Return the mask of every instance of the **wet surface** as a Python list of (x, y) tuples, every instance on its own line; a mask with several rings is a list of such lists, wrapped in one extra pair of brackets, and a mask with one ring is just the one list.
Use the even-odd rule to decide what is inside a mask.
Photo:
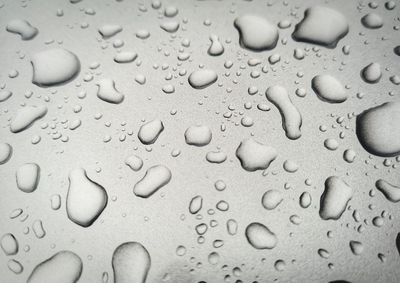
[(0, 282), (117, 282), (399, 282), (400, 124), (400, 35), (400, 3), (396, 1), (244, 1), (189, 1), (41, 0), (22, 1), (2, 0), (0, 4), (0, 30), (2, 70), (0, 74), (0, 247)]

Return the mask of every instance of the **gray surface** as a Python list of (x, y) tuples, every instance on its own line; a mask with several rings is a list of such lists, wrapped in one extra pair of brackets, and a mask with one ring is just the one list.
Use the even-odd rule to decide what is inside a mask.
[[(399, 100), (399, 87), (388, 81), (391, 75), (400, 74), (399, 58), (392, 51), (399, 42), (399, 32), (392, 27), (398, 25), (399, 5), (392, 11), (385, 10), (383, 0), (375, 10), (369, 8), (366, 1), (360, 12), (356, 1), (323, 1), (323, 4), (341, 11), (350, 22), (350, 31), (334, 50), (320, 47), (318, 52), (312, 51), (313, 45), (295, 42), (290, 38), (294, 26), (302, 17), (305, 9), (322, 1), (272, 1), (271, 7), (264, 1), (163, 1), (163, 7), (174, 4), (179, 10), (177, 18), (182, 26), (174, 37), (160, 29), (159, 11), (151, 8), (150, 2), (144, 1), (147, 12), (139, 11), (140, 4), (133, 1), (104, 1), (86, 0), (74, 5), (66, 1), (9, 1), (0, 10), (1, 73), (0, 82), (13, 92), (13, 96), (0, 104), (0, 141), (10, 143), (14, 150), (11, 160), (0, 166), (0, 221), (1, 233), (13, 232), (19, 242), (21, 251), (13, 258), (0, 253), (0, 273), (2, 282), (24, 282), (36, 265), (60, 250), (72, 250), (82, 258), (84, 266), (80, 282), (101, 282), (102, 272), (108, 272), (112, 283), (111, 257), (114, 250), (122, 242), (135, 241), (142, 243), (150, 253), (152, 262), (147, 282), (161, 282), (166, 272), (171, 276), (169, 282), (224, 282), (224, 276), (231, 273), (231, 283), (238, 279), (244, 282), (270, 282), (276, 279), (282, 282), (324, 282), (341, 279), (356, 282), (400, 282), (399, 257), (395, 244), (400, 214), (397, 204), (391, 203), (378, 191), (374, 197), (368, 196), (378, 178), (400, 184), (399, 167), (384, 167), (382, 158), (369, 155), (359, 143), (355, 134), (355, 119), (346, 119), (348, 113), (357, 113), (384, 102)], [(79, 166), (85, 168), (91, 179), (103, 185), (109, 196), (108, 205), (97, 221), (89, 228), (82, 228), (67, 219), (65, 208), (69, 172)], [(33, 53), (51, 47), (61, 46), (77, 54), (81, 62), (81, 73), (74, 81), (59, 87), (41, 88), (31, 83), (32, 69), (29, 59)], [(274, 24), (286, 18), (292, 22), (290, 29), (280, 30), (280, 40), (287, 37), (287, 45), (280, 42), (274, 50), (255, 53), (240, 48), (233, 21), (239, 14), (253, 11), (266, 17)], [(350, 207), (338, 221), (324, 221), (318, 216), (319, 202), (325, 179), (332, 175), (341, 176), (355, 191)], [(277, 109), (264, 96), (266, 88), (275, 84), (285, 85), (292, 100), (303, 115), (302, 137), (294, 142), (286, 138)], [(260, 171), (248, 172), (242, 169), (234, 153), (240, 141), (253, 134), (255, 139), (278, 148), (278, 157), (263, 176)], [(350, 98), (344, 103), (336, 105), (321, 102), (310, 88), (311, 78), (326, 71), (349, 87)], [(148, 199), (135, 198), (132, 188), (150, 166), (163, 163), (171, 169), (173, 178), (170, 183)], [(45, 104), (48, 108), (47, 115), (28, 129), (13, 135), (8, 128), (10, 120), (23, 103), (28, 105)], [(249, 222), (260, 222), (271, 228), (278, 236), (278, 246), (271, 250), (257, 250), (250, 246), (243, 233)], [(31, 194), (25, 194), (16, 188), (15, 173), (20, 164), (36, 161), (42, 169), (38, 190)], [(104, 77), (114, 78), (118, 90), (125, 94), (125, 101), (118, 105), (109, 104), (97, 98), (95, 81)], [(220, 74), (217, 83), (203, 90), (194, 90), (187, 82), (187, 77), (200, 63)], [(153, 146), (143, 146), (136, 136), (142, 120), (162, 119), (166, 128)], [(183, 135), (186, 128), (197, 123), (209, 126), (214, 134), (211, 143), (207, 147), (197, 148), (186, 144)], [(5, 31), (6, 24), (13, 18), (26, 19), (40, 31), (33, 40), (23, 41), (16, 35)], [(359, 71), (370, 62), (380, 62), (384, 74), (380, 83), (372, 85), (362, 82)], [(276, 210), (268, 211), (261, 206), (261, 198), (266, 189), (278, 189), (284, 193), (284, 202)], [(112, 60), (117, 50), (111, 45), (114, 39), (122, 39), (126, 43), (120, 50), (135, 51), (139, 56), (134, 63), (118, 64)], [(191, 58), (176, 69), (187, 69), (188, 74), (181, 77), (173, 68), (177, 66), (177, 56), (183, 37), (191, 40)], [(360, 18), (371, 10), (381, 15), (386, 22), (380, 30), (368, 30), (361, 26)], [(122, 24), (123, 31), (107, 41), (102, 40), (96, 29), (106, 23)], [(207, 54), (210, 34), (217, 34), (226, 47), (223, 55), (214, 58)], [(219, 225), (206, 233), (204, 244), (198, 244), (194, 225), (216, 219)], [(203, 197), (202, 220), (198, 220), (187, 211), (191, 198), (199, 194)], [(221, 147), (228, 155), (228, 160), (221, 164), (210, 164), (205, 159), (206, 152)], [(38, 240), (31, 231), (26, 235), (22, 232), (37, 219), (42, 219), (47, 235)], [(144, 159), (144, 167), (135, 173), (124, 164), (125, 157), (135, 153)], [(18, 259), (24, 265), (24, 273), (15, 276), (6, 266), (9, 258)], [(260, 70), (272, 53), (279, 53), (283, 59), (265, 74)], [(298, 198), (303, 191), (311, 192), (313, 203), (307, 210), (299, 207)], [(362, 223), (356, 223), (351, 216), (354, 208), (369, 222), (362, 234), (355, 230)], [(22, 208), (30, 217), (24, 222), (9, 219), (9, 213), (16, 208)], [(300, 164), (300, 168), (294, 175), (283, 171), (282, 164), (288, 158)], [(84, 82), (83, 78), (93, 61), (101, 63), (92, 82)], [(206, 213), (222, 198), (231, 205), (227, 212)], [(238, 235), (230, 236), (226, 231), (226, 220), (234, 218), (239, 224)], [(349, 247), (350, 239), (363, 242), (364, 252), (359, 256), (353, 255)], [(50, 196), (56, 193), (62, 195), (62, 208), (56, 212), (50, 208)], [(63, 128), (62, 120), (82, 119), (82, 126), (73, 131)], [(294, 48), (310, 47), (307, 57), (300, 62), (292, 57)], [(377, 228), (370, 221), (384, 210), (394, 218), (386, 216), (383, 227)], [(343, 160), (343, 150), (353, 148), (358, 153), (355, 162), (350, 164)], [(329, 151), (323, 145), (325, 138), (336, 138), (340, 144), (337, 151)], [(241, 111), (252, 117), (256, 123), (248, 129), (240, 125)], [(216, 249), (222, 258), (217, 266), (208, 264), (207, 255)], [(139, 40), (133, 33), (139, 29), (147, 29), (152, 34), (148, 40)], [(69, 141), (53, 140), (48, 132), (58, 131), (69, 137)], [(217, 192), (212, 184), (222, 178), (228, 186), (224, 192)], [(280, 273), (274, 269), (274, 262), (279, 259), (286, 260), (286, 269)], [(306, 87), (308, 94), (304, 99), (293, 94), (297, 87)], [(247, 60), (253, 57), (261, 58), (263, 64), (249, 68)], [(136, 74), (144, 74), (148, 81), (142, 86), (133, 81)], [(330, 251), (330, 259), (323, 259), (316, 254), (319, 247)], [(301, 216), (303, 222), (297, 226), (290, 223), (289, 217), (294, 214)], [(225, 76), (224, 60), (234, 61), (229, 77)], [(175, 85), (175, 94), (165, 94), (161, 89), (166, 84)], [(186, 256), (178, 257), (174, 252), (180, 244), (187, 248)], [(258, 111), (257, 103), (268, 103), (272, 109), (268, 112)], [(259, 95), (249, 96), (246, 89), (250, 86), (258, 86)], [(223, 117), (230, 104), (236, 109), (230, 120)], [(218, 249), (211, 247), (214, 239), (224, 239), (224, 246)], [(154, 69), (152, 64), (169, 64), (169, 70)], [(249, 75), (252, 69), (261, 71), (260, 78), (252, 79)], [(19, 71), (19, 77), (10, 80), (8, 73), (14, 69)], [(350, 55), (344, 55), (340, 49), (347, 44), (351, 46)], [(55, 126), (54, 130), (39, 128), (43, 121)], [(119, 136), (130, 131), (134, 134), (121, 143)], [(41, 135), (41, 141), (34, 146), (31, 142), (33, 135)], [(84, 14), (84, 8), (93, 8), (97, 13), (93, 16)], [(241, 267), (240, 278), (232, 275), (233, 267)], [(174, 148), (183, 152), (176, 159), (170, 154)], [(346, 117), (341, 127), (335, 121), (338, 116)], [(252, 102), (252, 110), (244, 110), (244, 102)], [(86, 98), (80, 100), (77, 95), (82, 91), (88, 92)], [(72, 112), (75, 105), (82, 105), (81, 113)], [(25, 98), (24, 93), (30, 90), (35, 94), (29, 99)], [(387, 260), (382, 264), (377, 253), (383, 253)], [(326, 133), (319, 132), (319, 125), (327, 125)], [(163, 79), (170, 73), (175, 76), (170, 82)], [(109, 143), (102, 142), (105, 135), (113, 137)], [(56, 17), (59, 8), (64, 10), (64, 17)], [(358, 92), (366, 93), (362, 100), (355, 97)], [(96, 113), (104, 114), (100, 120), (93, 119)], [(307, 178), (312, 179), (312, 186), (304, 185)], [(285, 190), (284, 183), (290, 183), (293, 189)], [(211, 27), (203, 24), (205, 19), (211, 20)], [(29, 253), (22, 250), (25, 245), (31, 246)], [(88, 23), (89, 27), (82, 30), (81, 23)], [(341, 131), (346, 132), (343, 140), (338, 136)], [(333, 232), (332, 239), (326, 236), (328, 230)], [(222, 124), (226, 125), (226, 132), (219, 130)], [(169, 114), (172, 109), (178, 110), (176, 115)], [(301, 78), (295, 76), (299, 72), (305, 73)], [(17, 52), (26, 55), (20, 60)], [(334, 269), (328, 268), (328, 263), (333, 263)], [(50, 38), (54, 43), (45, 45)]]

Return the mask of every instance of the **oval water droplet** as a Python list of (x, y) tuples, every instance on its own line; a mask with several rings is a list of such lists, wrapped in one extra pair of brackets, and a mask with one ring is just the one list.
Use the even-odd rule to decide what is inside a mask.
[(262, 224), (257, 222), (252, 222), (254, 223), (249, 224), (246, 229), (245, 234), (248, 241), (254, 248), (259, 249), (271, 249), (275, 248), (278, 242), (278, 240), (275, 234), (267, 227)]

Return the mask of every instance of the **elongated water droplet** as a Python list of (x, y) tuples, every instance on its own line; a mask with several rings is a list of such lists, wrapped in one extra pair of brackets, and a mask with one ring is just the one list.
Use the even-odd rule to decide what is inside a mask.
[(27, 106), (22, 108), (18, 110), (16, 115), (14, 119), (12, 121), (10, 125), (10, 128), (11, 132), (16, 133), (20, 132), (28, 128), (37, 120), (45, 116), (47, 112), (47, 107), (43, 105), (40, 105), (36, 106)]
[(170, 170), (166, 166), (160, 165), (156, 165), (149, 168), (144, 176), (141, 180), (136, 183), (133, 189), (134, 194), (139, 197), (146, 198), (150, 197), (152, 195), (162, 187), (169, 183), (171, 179), (172, 175)]
[(60, 283), (74, 283), (78, 282), (82, 272), (83, 266), (82, 261), (80, 257), (74, 253), (70, 251), (60, 251), (55, 254), (51, 257), (44, 261), (40, 263), (34, 268), (27, 281), (27, 283), (57, 282)]
[(194, 88), (197, 89), (202, 89), (207, 87), (214, 83), (217, 79), (218, 77), (216, 72), (212, 70), (208, 69), (201, 69), (203, 70), (198, 70), (191, 73), (188, 79), (189, 84)]
[(7, 31), (13, 33), (18, 34), (20, 35), (22, 40), (30, 40), (34, 38), (38, 33), (38, 29), (37, 28), (32, 26), (28, 21), (20, 19), (15, 19), (7, 23), (6, 29)]
[(389, 201), (394, 202), (399, 202), (400, 200), (400, 186), (396, 186), (382, 179), (380, 179), (376, 181), (375, 185), (377, 189), (383, 193), (383, 194)]
[(139, 140), (144, 144), (148, 145), (149, 144), (153, 144), (164, 129), (164, 126), (162, 121), (158, 119), (157, 119), (150, 121), (142, 125), (139, 130), (138, 135)]
[(267, 89), (266, 94), (267, 99), (275, 105), (278, 109), (282, 117), (282, 125), (288, 138), (293, 140), (301, 137), (301, 130), (300, 130), (302, 123), (302, 117), (298, 109), (294, 105), (291, 100), (285, 88), (281, 86), (272, 86)]

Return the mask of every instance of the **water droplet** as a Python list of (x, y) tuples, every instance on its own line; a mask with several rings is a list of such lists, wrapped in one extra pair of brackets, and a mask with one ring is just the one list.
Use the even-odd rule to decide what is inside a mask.
[(9, 269), (10, 270), (16, 274), (19, 274), (23, 272), (23, 268), (22, 264), (18, 261), (14, 259), (10, 259), (12, 260), (9, 260), (7, 264)]
[(377, 189), (383, 193), (383, 194), (389, 201), (394, 202), (399, 202), (400, 200), (400, 187), (398, 186), (396, 186), (382, 179), (380, 179), (376, 181), (375, 185)]
[(265, 226), (260, 223), (254, 222), (250, 224), (249, 224), (246, 229), (245, 234), (248, 241), (254, 248), (259, 249), (271, 249), (275, 248), (278, 242), (276, 235)]
[(138, 156), (136, 155), (131, 155), (125, 159), (125, 164), (130, 167), (133, 171), (138, 171), (142, 168), (143, 164), (143, 160)]
[(382, 156), (395, 156), (400, 154), (400, 127), (397, 126), (400, 124), (400, 102), (388, 102), (366, 110), (357, 116), (356, 131), (358, 139), (363, 147), (369, 152), (375, 155)]
[(152, 195), (162, 187), (169, 183), (171, 179), (172, 175), (170, 170), (166, 166), (160, 165), (156, 165), (149, 168), (143, 178), (134, 185), (133, 191), (136, 196), (143, 198), (147, 198)]
[(13, 93), (11, 91), (5, 90), (0, 90), (0, 102), (4, 102), (5, 101), (11, 97)]
[(382, 75), (380, 64), (376, 63), (370, 63), (370, 64), (363, 68), (362, 72), (361, 70), (361, 75), (363, 80), (368, 83), (377, 83), (381, 79)]
[(162, 29), (170, 33), (175, 33), (179, 28), (179, 22), (175, 21), (168, 21), (160, 24), (161, 29)]
[(368, 14), (364, 16), (361, 18), (361, 22), (364, 26), (365, 27), (371, 29), (377, 29), (382, 27), (384, 23), (382, 17), (377, 14), (373, 13), (368, 13)]
[(285, 88), (281, 86), (276, 85), (268, 88), (266, 94), (267, 99), (271, 102), (278, 108), (280, 113), (282, 117), (282, 125), (287, 137), (292, 140), (297, 139), (301, 137), (301, 130), (300, 130), (302, 123), (302, 118), (300, 113), (298, 109), (294, 105), (291, 100)]
[(13, 150), (11, 145), (7, 143), (0, 143), (0, 165), (7, 163), (10, 159), (12, 155)]
[(208, 54), (214, 56), (218, 56), (224, 53), (224, 48), (217, 35), (212, 35), (210, 36), (211, 44), (208, 50)]
[(60, 251), (51, 257), (37, 265), (33, 270), (28, 279), (27, 283), (55, 282), (63, 283), (76, 282), (78, 281), (81, 275), (83, 267), (82, 261), (80, 257), (74, 253), (70, 251)]
[(38, 29), (32, 26), (28, 21), (20, 19), (16, 19), (9, 21), (6, 27), (7, 31), (12, 33), (19, 34), (20, 35), (22, 40), (30, 40), (34, 38), (38, 33)]
[(357, 241), (350, 241), (349, 245), (351, 250), (354, 255), (359, 255), (363, 252), (364, 248), (361, 242)]
[(22, 108), (18, 110), (15, 117), (12, 121), (10, 125), (10, 128), (11, 132), (16, 133), (20, 132), (28, 128), (37, 120), (45, 116), (47, 112), (47, 107), (43, 105), (38, 105), (40, 106), (27, 106)]
[(203, 198), (201, 196), (197, 195), (198, 196), (193, 197), (191, 201), (190, 202), (189, 207), (189, 211), (191, 214), (195, 214), (199, 212), (201, 210), (203, 202)]
[(26, 193), (31, 193), (36, 190), (37, 187), (39, 182), (40, 176), (40, 166), (35, 163), (27, 163), (19, 167), (16, 173), (16, 177), (17, 187), (22, 191)]
[(338, 41), (346, 35), (350, 29), (347, 21), (343, 14), (331, 8), (319, 6), (314, 6), (306, 10), (302, 21), (296, 25), (295, 30), (292, 35), (295, 40), (300, 41), (308, 42), (321, 45), (332, 48), (336, 47)]
[(240, 43), (242, 47), (255, 51), (260, 51), (272, 49), (276, 46), (279, 36), (277, 28), (266, 19), (259, 16), (250, 14), (246, 14), (236, 18), (234, 22), (234, 26), (238, 29), (240, 38)]
[(333, 103), (341, 103), (347, 100), (348, 96), (344, 87), (336, 78), (330, 75), (316, 75), (312, 80), (312, 88), (317, 95), (320, 99), (326, 102)]
[(162, 121), (158, 119), (156, 119), (142, 125), (139, 130), (138, 135), (139, 140), (145, 145), (152, 144), (156, 141), (161, 132), (164, 130), (164, 126)]
[(151, 266), (151, 260), (150, 255), (146, 248), (141, 244), (137, 242), (126, 242), (117, 247), (113, 253), (112, 262), (115, 283), (145, 283), (149, 270)]
[(101, 26), (98, 30), (98, 31), (103, 38), (106, 39), (107, 39), (115, 35), (123, 30), (122, 26), (115, 24), (108, 24)]
[(283, 200), (283, 194), (279, 191), (274, 189), (266, 191), (263, 195), (261, 201), (264, 208), (268, 210), (272, 210), (276, 208)]
[(19, 247), (18, 242), (13, 234), (9, 233), (7, 233), (3, 235), (0, 241), (0, 244), (3, 251), (7, 256), (14, 255), (18, 253)]
[(311, 194), (307, 192), (303, 192), (300, 196), (299, 201), (301, 207), (303, 208), (307, 208), (311, 205), (312, 199)]
[(105, 78), (97, 82), (98, 89), (97, 96), (102, 100), (110, 103), (117, 104), (121, 103), (124, 99), (124, 95), (121, 93), (116, 89), (114, 80), (107, 78)]
[(229, 219), (226, 224), (227, 226), (227, 230), (230, 235), (232, 235), (232, 236), (236, 234), (238, 229), (238, 225), (236, 221), (233, 219)]
[(104, 188), (90, 179), (83, 168), (77, 168), (79, 169), (72, 170), (69, 175), (69, 187), (66, 202), (66, 206), (68, 218), (75, 223), (83, 227), (88, 227), (94, 223), (94, 222), (100, 215), (106, 206), (108, 201), (108, 197)]
[(212, 70), (208, 69), (200, 69), (202, 70), (198, 70), (191, 73), (188, 79), (189, 84), (194, 88), (197, 89), (202, 89), (207, 87), (216, 82), (216, 81), (218, 77), (216, 72)]
[(32, 56), (31, 61), (33, 68), (33, 74), (32, 83), (37, 85), (43, 87), (53, 86), (63, 84), (74, 79), (78, 75), (80, 71), (80, 62), (77, 56), (73, 53), (67, 50), (60, 48), (56, 48), (43, 51), (37, 53)]
[(338, 220), (346, 209), (348, 203), (353, 196), (353, 192), (352, 188), (347, 185), (344, 181), (339, 178), (335, 176), (331, 176), (325, 180), (325, 190), (321, 196), (320, 203), (320, 209), (319, 213), (321, 218), (325, 220)]
[(277, 156), (277, 152), (275, 148), (260, 143), (251, 138), (250, 139), (246, 139), (241, 142), (236, 151), (236, 156), (240, 161), (242, 168), (248, 171), (252, 171), (261, 170), (267, 169), (272, 161), (274, 161)]
[(126, 52), (122, 52), (116, 53), (118, 54), (114, 56), (114, 61), (117, 63), (129, 63), (134, 61), (138, 56), (139, 55), (135, 52), (125, 51)]
[(200, 147), (209, 144), (212, 138), (212, 133), (209, 127), (205, 126), (197, 125), (195, 126), (190, 126), (190, 127), (186, 129), (184, 136), (185, 136), (185, 140), (188, 145), (191, 145)]
[(45, 237), (46, 233), (46, 232), (43, 226), (43, 222), (40, 220), (35, 220), (32, 225), (32, 229), (35, 235), (38, 239), (41, 239)]

